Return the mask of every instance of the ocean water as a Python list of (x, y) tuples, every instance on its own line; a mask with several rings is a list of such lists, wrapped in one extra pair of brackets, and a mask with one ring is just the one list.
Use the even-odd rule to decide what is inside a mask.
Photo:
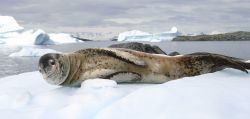
[[(250, 41), (218, 41), (204, 41), (198, 42), (200, 41), (190, 42), (191, 41), (185, 42), (173, 42), (166, 41), (162, 42), (144, 42), (142, 43), (146, 43), (154, 45), (158, 45), (161, 48), (167, 53), (171, 52), (176, 51), (182, 54), (187, 54), (197, 52), (207, 52), (216, 53), (220, 54), (227, 55), (244, 59), (250, 59)], [(21, 73), (25, 72), (36, 71), (38, 68), (38, 63), (39, 57), (8, 57), (11, 53), (19, 51), (22, 47), (18, 46), (10, 46), (0, 45), (0, 77), (4, 77), (7, 76)], [(96, 48), (107, 47), (112, 44), (120, 43), (122, 42), (108, 41), (97, 41), (93, 42), (87, 42), (76, 44), (64, 44), (60, 45), (44, 46), (37, 46), (35, 47), (43, 48), (47, 48), (54, 49), (61, 52), (73, 52), (80, 49), (87, 48), (95, 47)]]

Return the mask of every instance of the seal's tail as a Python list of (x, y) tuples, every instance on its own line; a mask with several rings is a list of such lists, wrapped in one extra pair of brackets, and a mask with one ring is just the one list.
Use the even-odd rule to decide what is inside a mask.
[[(239, 61), (241, 62), (237, 61), (238, 64), (240, 65), (244, 68), (248, 70), (250, 70), (250, 63)], [(248, 73), (248, 72), (247, 71), (247, 73)]]
[(231, 57), (223, 55), (208, 53), (203, 52), (201, 53), (197, 53), (186, 55), (189, 56), (208, 65), (211, 65), (210, 69), (211, 67), (210, 73), (213, 72), (219, 71), (226, 68), (232, 68), (240, 70), (247, 73), (250, 68), (250, 63), (246, 62), (241, 59), (233, 57)]
[(232, 60), (231, 62), (229, 59), (228, 63), (224, 64), (225, 68), (228, 68), (226, 67), (237, 69), (242, 71), (248, 73), (247, 69), (250, 69), (250, 64), (242, 61), (236, 61)]

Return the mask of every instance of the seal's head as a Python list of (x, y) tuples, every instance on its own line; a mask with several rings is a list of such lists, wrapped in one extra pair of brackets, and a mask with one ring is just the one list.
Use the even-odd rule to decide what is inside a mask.
[(69, 63), (67, 57), (66, 58), (63, 54), (53, 53), (49, 53), (42, 56), (39, 61), (39, 72), (42, 73), (43, 77), (47, 82), (51, 84), (58, 85), (62, 84), (67, 78), (69, 71)]

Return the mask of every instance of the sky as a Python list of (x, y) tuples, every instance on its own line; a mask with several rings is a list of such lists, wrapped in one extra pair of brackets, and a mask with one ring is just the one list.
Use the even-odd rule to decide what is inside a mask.
[(169, 31), (172, 26), (176, 26), (180, 32), (187, 33), (198, 33), (202, 32), (206, 33), (217, 32), (248, 31), (250, 31), (250, 0), (0, 0), (0, 15), (4, 15), (13, 16), (18, 22), (22, 26), (26, 28), (41, 28), (48, 32), (121, 32), (135, 29), (150, 32), (158, 32)]

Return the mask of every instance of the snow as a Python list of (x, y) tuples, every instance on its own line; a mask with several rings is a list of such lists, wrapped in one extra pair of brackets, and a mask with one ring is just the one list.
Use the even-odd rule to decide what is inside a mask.
[(70, 34), (64, 33), (53, 33), (49, 34), (44, 31), (45, 30), (39, 29), (36, 30), (32, 29), (25, 29), (19, 25), (13, 17), (9, 16), (0, 16), (0, 44), (9, 45), (27, 46), (38, 45), (51, 45), (67, 43), (76, 43), (79, 41), (75, 38), (73, 38)]
[(158, 33), (153, 33), (153, 34), (137, 30), (127, 31), (119, 34), (118, 39), (118, 41), (143, 41), (158, 42), (166, 40), (171, 40), (177, 36), (180, 35), (180, 34), (177, 29), (176, 27), (172, 27), (170, 31)]
[(0, 44), (4, 44), (5, 42), (0, 40)]
[(31, 47), (23, 47), (20, 51), (13, 53), (8, 56), (13, 57), (38, 57), (48, 53), (61, 53), (52, 49), (42, 49)]
[(246, 119), (250, 117), (250, 74), (231, 69), (227, 69), (219, 72), (181, 79), (167, 82), (163, 84), (117, 84), (114, 81), (102, 79), (90, 79), (83, 82), (81, 88), (75, 88), (55, 86), (46, 83), (38, 71), (25, 73), (11, 76), (0, 79), (0, 118), (18, 119), (22, 118), (29, 119), (52, 119), (50, 118), (67, 119), (69, 118), (74, 119), (124, 119), (150, 119), (154, 118), (161, 119), (212, 119)]
[(242, 74), (241, 77), (239, 72), (233, 72), (229, 71), (227, 72), (218, 73), (212, 74), (208, 74), (204, 76), (199, 76), (191, 78), (186, 78), (179, 80), (173, 81), (160, 85), (142, 88), (130, 94), (124, 98), (116, 102), (110, 106), (100, 112), (96, 119), (132, 119), (130, 118), (139, 119), (150, 119), (154, 118), (161, 119), (224, 119), (246, 119), (250, 117), (250, 100), (250, 76)]

